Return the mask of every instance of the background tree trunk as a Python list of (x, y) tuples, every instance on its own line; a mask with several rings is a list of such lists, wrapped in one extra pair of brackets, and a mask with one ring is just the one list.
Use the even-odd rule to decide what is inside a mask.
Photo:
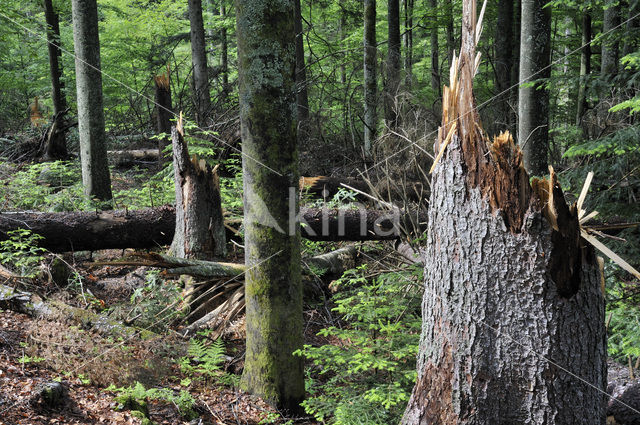
[(164, 158), (163, 151), (169, 144), (169, 136), (171, 133), (171, 120), (173, 116), (170, 80), (170, 72), (168, 68), (166, 72), (154, 77), (155, 96), (156, 108), (156, 132), (163, 133), (167, 136), (158, 139), (158, 147), (159, 151), (158, 162), (161, 167)]
[[(541, 176), (547, 173), (548, 165), (548, 124), (549, 96), (548, 91), (545, 87), (546, 79), (550, 77), (550, 49), (551, 9), (545, 6), (547, 2), (543, 0), (522, 0), (521, 19), (520, 62), (519, 114), (518, 141), (524, 155), (524, 164), (528, 174)], [(534, 84), (521, 84), (534, 82)]]
[(514, 0), (499, 0), (498, 5), (498, 14), (496, 22), (495, 47), (495, 73), (496, 95), (501, 96), (496, 100), (497, 106), (498, 127), (502, 130), (508, 130), (514, 134), (515, 124), (512, 119), (514, 115), (509, 103), (510, 99), (510, 93), (512, 69), (514, 58), (514, 38), (513, 36)]
[(179, 120), (177, 128), (172, 128), (173, 155), (176, 195), (176, 216), (174, 237), (169, 252), (174, 256), (182, 258), (189, 258), (210, 259), (214, 257), (224, 257), (226, 253), (226, 239), (221, 204), (219, 181), (216, 170), (207, 165), (205, 161), (189, 156), (188, 149), (183, 139), (182, 124)]
[(387, 77), (385, 93), (385, 118), (386, 124), (391, 130), (395, 130), (398, 125), (399, 99), (400, 77), (400, 62), (401, 58), (400, 53), (401, 46), (400, 31), (400, 13), (399, 0), (388, 0), (388, 50), (386, 67), (387, 73)]
[[(245, 263), (248, 268), (245, 287), (246, 313), (246, 352), (241, 387), (284, 409), (298, 411), (305, 392), (302, 357), (292, 355), (295, 350), (303, 348), (303, 334), (300, 236), (299, 225), (289, 220), (289, 213), (298, 211), (298, 154), (295, 115), (295, 31), (292, 17), (293, 1), (271, 2), (256, 2), (252, 0), (236, 0), (241, 130), (243, 158), (245, 249)], [(293, 204), (290, 211), (289, 199)]]
[(62, 65), (60, 59), (61, 55), (60, 42), (59, 17), (52, 4), (52, 0), (44, 0), (45, 18), (47, 26), (47, 36), (52, 93), (52, 97), (54, 120), (51, 136), (47, 138), (47, 143), (45, 147), (45, 159), (66, 159), (68, 155), (66, 143), (66, 130), (62, 130), (64, 127), (64, 117), (67, 105), (64, 89), (64, 83), (62, 79)]
[(202, 0), (188, 0), (189, 17), (190, 25), (190, 34), (192, 58), (194, 87), (194, 99), (196, 114), (196, 121), (201, 128), (205, 126), (211, 107), (208, 76), (204, 26), (202, 14)]
[(403, 0), (405, 16), (404, 22), (405, 30), (403, 34), (404, 44), (404, 52), (405, 50), (404, 59), (405, 81), (405, 90), (409, 91), (412, 85), (413, 75), (412, 71), (413, 61), (413, 12), (414, 0)]
[(77, 100), (81, 163), (84, 192), (89, 197), (104, 201), (112, 199), (110, 176), (107, 162), (106, 147), (105, 123), (103, 107), (102, 81), (101, 72), (97, 6), (96, 0), (72, 0), (72, 12), (75, 56)]
[(537, 180), (530, 187), (529, 176), (522, 169), (522, 155), (508, 134), (497, 137), (489, 147), (480, 128), (472, 91), (474, 52), (475, 4), (463, 1), (463, 32), (458, 84), (450, 99), (435, 150), (439, 151), (451, 126), (457, 126), (450, 144), (433, 174), (427, 245), (423, 253), (425, 261), (425, 292), (423, 298), (423, 327), (418, 359), (418, 378), (403, 419), (402, 424), (458, 424), (463, 425), (510, 424), (604, 424), (606, 373), (606, 334), (604, 326), (604, 298), (600, 288), (598, 265), (592, 248), (580, 239), (577, 208), (567, 206), (554, 174), (550, 182)]
[(430, 37), (431, 49), (431, 87), (435, 94), (436, 98), (440, 98), (440, 87), (441, 83), (440, 78), (439, 52), (438, 33), (439, 26), (438, 25), (438, 0), (430, 0), (431, 16), (431, 33)]
[[(221, 42), (221, 72), (222, 76), (223, 96), (223, 101), (226, 101), (230, 91), (229, 87), (229, 83), (228, 56), (228, 38), (227, 31), (226, 27), (223, 27), (220, 32)], [(222, 18), (226, 18), (227, 14), (226, 11), (225, 0), (220, 0), (220, 14)]]
[(576, 116), (576, 126), (580, 126), (582, 121), (583, 116), (587, 107), (586, 93), (588, 77), (591, 71), (591, 48), (590, 44), (592, 36), (592, 29), (591, 31), (592, 21), (589, 7), (588, 9), (586, 6), (582, 16), (582, 46), (581, 53), (580, 72), (577, 101)]
[[(619, 56), (619, 38), (614, 31), (604, 36), (602, 41), (601, 56), (601, 77), (609, 79), (617, 75)], [(607, 0), (604, 6), (603, 33), (607, 33), (620, 24), (620, 8), (618, 0)]]
[(452, 0), (446, 0), (446, 6), (445, 10), (446, 16), (446, 39), (447, 51), (448, 63), (451, 68), (452, 65), (453, 54), (455, 49), (455, 34), (454, 30), (453, 9), (453, 5)]
[(628, 16), (628, 21), (626, 25), (626, 32), (625, 41), (623, 47), (623, 51), (622, 55), (625, 56), (634, 52), (638, 46), (638, 30), (640, 27), (640, 17), (636, 16), (640, 13), (640, 0), (630, 0), (630, 6)]
[(294, 0), (294, 23), (296, 39), (296, 43), (295, 47), (296, 53), (296, 95), (298, 126), (298, 139), (301, 145), (305, 147), (309, 134), (308, 122), (309, 118), (309, 106), (307, 86), (304, 50), (303, 30), (300, 0)]
[(367, 159), (371, 157), (371, 147), (376, 137), (377, 129), (377, 73), (376, 69), (377, 65), (376, 18), (376, 0), (364, 0), (364, 105), (364, 155)]

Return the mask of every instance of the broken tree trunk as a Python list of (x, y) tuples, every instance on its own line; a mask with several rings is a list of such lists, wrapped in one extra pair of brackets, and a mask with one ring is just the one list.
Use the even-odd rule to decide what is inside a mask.
[[(0, 212), (0, 241), (8, 238), (7, 232), (21, 228), (28, 229), (44, 237), (38, 244), (51, 252), (135, 248), (153, 248), (170, 244), (173, 238), (175, 229), (175, 210), (171, 205), (140, 210), (122, 210), (106, 212), (76, 212), (54, 213), (30, 212)], [(396, 220), (390, 211), (376, 210), (355, 210), (310, 208), (301, 210), (301, 222), (306, 223), (301, 228), (302, 238), (319, 241), (339, 241), (392, 240), (398, 238), (405, 223), (418, 222), (423, 229), (426, 223), (426, 214), (413, 212), (399, 212)]]
[(176, 127), (172, 128), (173, 157), (175, 177), (176, 201), (176, 221), (174, 237), (170, 249), (170, 254), (183, 258), (201, 258), (224, 257), (226, 253), (226, 237), (221, 204), (219, 181), (216, 168), (212, 168), (202, 159), (198, 160), (196, 156), (190, 158), (184, 138), (181, 117)]
[(448, 424), (474, 425), (497, 424), (604, 424), (606, 372), (606, 336), (604, 320), (604, 299), (599, 282), (598, 264), (592, 248), (581, 238), (577, 207), (567, 205), (553, 174), (549, 180), (537, 181), (532, 189), (522, 163), (522, 154), (507, 133), (489, 142), (481, 129), (472, 91), (472, 82), (479, 62), (474, 51), (482, 25), (476, 25), (475, 0), (463, 3), (463, 44), (460, 57), (451, 69), (451, 87), (444, 90), (442, 127), (434, 151), (445, 151), (433, 174), (427, 245), (423, 251), (425, 263), (425, 283), (422, 336), (418, 356), (418, 378), (402, 421), (405, 425)]
[(159, 165), (162, 165), (163, 159), (162, 152), (170, 144), (169, 135), (171, 132), (171, 120), (173, 116), (170, 82), (170, 68), (167, 64), (167, 72), (154, 77), (156, 112), (156, 131), (164, 136), (158, 138), (158, 150), (160, 154), (158, 157)]

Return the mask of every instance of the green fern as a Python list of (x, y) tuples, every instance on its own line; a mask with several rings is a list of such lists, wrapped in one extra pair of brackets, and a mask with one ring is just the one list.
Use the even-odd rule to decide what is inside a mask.
[(181, 359), (179, 364), (184, 372), (190, 374), (199, 374), (210, 377), (215, 376), (220, 369), (220, 365), (223, 363), (225, 350), (224, 345), (221, 339), (217, 339), (211, 344), (207, 344), (204, 340), (196, 339), (191, 339), (187, 351), (188, 356)]

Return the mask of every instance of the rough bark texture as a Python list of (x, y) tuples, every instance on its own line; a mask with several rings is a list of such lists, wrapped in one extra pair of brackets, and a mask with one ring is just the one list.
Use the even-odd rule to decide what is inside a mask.
[(74, 38), (77, 98), (80, 150), (84, 191), (87, 196), (101, 200), (108, 200), (112, 199), (110, 176), (107, 161), (105, 138), (105, 126), (103, 106), (102, 84), (98, 27), (97, 0), (72, 0), (73, 32)]
[(543, 0), (522, 0), (521, 17), (520, 62), (520, 83), (535, 83), (531, 84), (521, 84), (519, 90), (519, 115), (518, 142), (523, 152), (525, 168), (529, 174), (539, 176), (547, 173), (548, 165), (548, 122), (549, 96), (548, 91), (545, 87), (545, 81), (550, 75), (550, 50), (551, 8), (545, 6), (547, 2)]
[(166, 206), (152, 209), (127, 211), (123, 210), (108, 212), (80, 212), (58, 213), (22, 212), (15, 213), (5, 212), (0, 214), (0, 241), (8, 238), (7, 232), (21, 228), (25, 228), (44, 237), (38, 245), (52, 252), (58, 252), (126, 248), (152, 248), (169, 244), (172, 240), (175, 224), (175, 210), (171, 207)]
[(173, 241), (170, 250), (173, 255), (184, 258), (201, 258), (224, 257), (226, 253), (226, 241), (225, 230), (222, 212), (219, 180), (216, 170), (211, 168), (204, 160), (199, 160), (196, 156), (190, 157), (182, 134), (181, 121), (178, 128), (172, 127), (173, 159), (175, 178), (176, 202), (176, 223)]
[(67, 105), (64, 89), (64, 82), (62, 79), (62, 69), (60, 43), (59, 16), (53, 7), (52, 0), (44, 0), (45, 18), (47, 25), (47, 36), (52, 94), (54, 121), (51, 136), (47, 138), (47, 143), (45, 147), (45, 159), (66, 159), (68, 155), (66, 143), (66, 131), (61, 130), (64, 126), (64, 117)]
[[(156, 112), (156, 132), (166, 134), (166, 136), (158, 139), (158, 149), (161, 154), (167, 145), (168, 146), (170, 142), (169, 135), (171, 132), (171, 120), (173, 116), (170, 82), (170, 72), (168, 69), (167, 72), (154, 77)], [(163, 161), (163, 156), (159, 154), (158, 159), (161, 165)]]
[(304, 43), (300, 0), (294, 0), (294, 24), (296, 39), (295, 49), (296, 53), (296, 99), (297, 109), (298, 131), (298, 140), (302, 146), (306, 146), (308, 135), (309, 106), (307, 86), (305, 61), (304, 52)]
[(377, 65), (376, 58), (377, 54), (376, 29), (376, 0), (364, 0), (364, 154), (368, 159), (371, 155), (371, 149), (376, 137), (377, 127)]
[(199, 126), (205, 126), (206, 122), (211, 106), (208, 76), (206, 51), (205, 36), (202, 12), (202, 0), (188, 0), (189, 17), (190, 25), (190, 34), (192, 58), (194, 87), (194, 99), (196, 114), (196, 120)]
[[(7, 232), (21, 228), (29, 229), (45, 238), (38, 244), (52, 252), (64, 252), (68, 251), (137, 248), (152, 248), (170, 244), (173, 239), (175, 228), (175, 210), (171, 205), (141, 210), (104, 212), (41, 213), (37, 212), (8, 212), (0, 213), (0, 241), (8, 239)], [(424, 229), (426, 225), (426, 213), (402, 212), (398, 215), (382, 210), (372, 210), (330, 209), (310, 208), (301, 210), (300, 219), (305, 225), (301, 227), (301, 233), (304, 238), (317, 241), (337, 241), (392, 240), (400, 237), (403, 229), (412, 229), (414, 223), (418, 223), (418, 227)], [(400, 229), (394, 226), (399, 223)]]
[(438, 0), (430, 0), (431, 15), (432, 23), (430, 38), (431, 50), (431, 88), (438, 96), (440, 93), (440, 87), (441, 83), (440, 78), (439, 52), (438, 33), (439, 26), (438, 25)]
[[(601, 52), (601, 76), (605, 78), (610, 78), (616, 75), (618, 70), (619, 52), (619, 38), (614, 30), (608, 34), (603, 38)], [(603, 33), (607, 33), (620, 24), (620, 8), (618, 0), (607, 0), (604, 6)]]
[(395, 130), (398, 125), (398, 110), (399, 102), (397, 101), (399, 92), (400, 82), (400, 51), (401, 47), (400, 30), (400, 13), (399, 0), (388, 0), (388, 51), (386, 67), (387, 75), (385, 91), (385, 118), (386, 124), (390, 129)]
[(475, 57), (475, 2), (463, 2), (463, 38), (457, 87), (451, 89), (452, 102), (444, 102), (443, 126), (434, 151), (439, 151), (449, 128), (455, 124), (458, 128), (433, 174), (427, 246), (423, 253), (425, 264), (425, 291), (423, 299), (423, 326), (418, 362), (418, 379), (403, 419), (402, 424), (540, 424), (604, 424), (606, 373), (606, 334), (604, 324), (604, 299), (600, 288), (597, 262), (592, 248), (580, 239), (576, 207), (567, 206), (553, 174), (550, 182), (535, 180), (532, 188), (522, 163), (522, 155), (507, 133), (489, 143), (483, 135), (472, 94), (473, 65)]
[(236, 0), (240, 111), (243, 158), (245, 250), (245, 263), (249, 269), (246, 275), (245, 295), (246, 309), (246, 353), (241, 385), (247, 391), (259, 395), (269, 402), (288, 410), (297, 411), (305, 394), (302, 357), (292, 355), (295, 350), (302, 348), (302, 293), (300, 255), (300, 231), (297, 223), (289, 220), (290, 211), (298, 211), (298, 153), (295, 114), (296, 103), (295, 71), (296, 67), (294, 22), (292, 18), (293, 0)]
[(592, 36), (592, 21), (590, 11), (590, 9), (586, 8), (583, 13), (582, 20), (582, 42), (579, 83), (577, 99), (576, 116), (576, 125), (579, 126), (581, 124), (583, 116), (587, 107), (586, 92), (587, 79), (591, 71), (591, 48), (590, 44)]
[(497, 123), (500, 130), (508, 130), (513, 134), (515, 131), (515, 114), (509, 103), (510, 97), (511, 78), (514, 59), (513, 52), (514, 44), (513, 29), (514, 7), (514, 0), (499, 0), (498, 5), (498, 14), (496, 22), (495, 49), (496, 56), (495, 61), (495, 74), (496, 94), (500, 97), (496, 100), (498, 109)]

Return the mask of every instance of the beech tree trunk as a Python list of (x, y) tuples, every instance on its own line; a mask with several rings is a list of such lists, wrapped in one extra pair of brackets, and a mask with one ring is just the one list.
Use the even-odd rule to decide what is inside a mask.
[(82, 176), (85, 195), (103, 201), (112, 199), (111, 185), (106, 152), (106, 142), (100, 57), (97, 4), (96, 0), (72, 0), (72, 11), (76, 75), (78, 119)]
[(207, 64), (205, 37), (204, 26), (202, 12), (202, 0), (188, 0), (189, 17), (190, 25), (190, 34), (193, 70), (194, 92), (194, 101), (196, 113), (196, 121), (200, 127), (206, 126), (206, 121), (211, 108)]
[(47, 25), (47, 36), (52, 93), (52, 98), (54, 118), (51, 131), (51, 135), (47, 138), (44, 155), (45, 159), (66, 159), (68, 155), (66, 143), (66, 130), (63, 130), (64, 126), (64, 116), (67, 109), (67, 104), (64, 89), (64, 82), (62, 79), (62, 64), (60, 60), (61, 55), (60, 42), (59, 16), (54, 8), (51, 0), (44, 0), (45, 18)]
[(241, 383), (242, 388), (285, 410), (298, 411), (305, 392), (302, 358), (292, 354), (303, 346), (303, 334), (300, 232), (297, 220), (290, 218), (290, 212), (298, 212), (298, 148), (295, 117), (296, 99), (295, 71), (296, 66), (294, 21), (292, 15), (294, 9), (293, 0), (270, 2), (247, 0), (236, 0), (238, 54), (239, 93), (243, 162), (245, 249), (245, 263), (248, 268), (245, 278), (246, 326), (246, 347), (245, 362)]
[(178, 127), (172, 127), (173, 156), (176, 196), (176, 216), (174, 237), (170, 249), (172, 255), (183, 258), (192, 258), (209, 259), (215, 257), (224, 257), (226, 253), (226, 238), (222, 210), (218, 174), (203, 160), (198, 160), (195, 156), (191, 158), (183, 138), (182, 122), (178, 121)]
[(398, 125), (399, 102), (398, 98), (400, 83), (400, 51), (401, 47), (400, 30), (400, 13), (399, 0), (388, 0), (388, 50), (386, 67), (387, 77), (385, 92), (385, 118), (386, 124), (391, 130), (395, 130)]
[(449, 130), (456, 125), (451, 142), (433, 174), (427, 244), (423, 251), (425, 263), (425, 291), (423, 299), (423, 327), (418, 359), (418, 378), (403, 418), (402, 424), (518, 425), (579, 424), (604, 424), (606, 394), (606, 335), (604, 321), (604, 297), (600, 288), (598, 265), (592, 248), (581, 238), (576, 207), (567, 205), (554, 173), (549, 180), (534, 180), (531, 187), (528, 174), (522, 169), (522, 154), (508, 133), (497, 137), (491, 144), (481, 130), (472, 90), (473, 67), (475, 56), (475, 2), (463, 2), (463, 42), (458, 73), (460, 78), (444, 106), (445, 112), (435, 151), (442, 149)]
[(375, 140), (377, 131), (377, 65), (376, 18), (376, 0), (364, 0), (364, 155), (368, 160), (371, 156), (372, 145)]
[(545, 87), (546, 81), (550, 76), (550, 43), (551, 21), (551, 8), (545, 6), (548, 2), (544, 0), (522, 0), (521, 17), (520, 60), (519, 114), (518, 143), (524, 153), (524, 165), (529, 174), (539, 176), (546, 174), (548, 170), (549, 94)]

